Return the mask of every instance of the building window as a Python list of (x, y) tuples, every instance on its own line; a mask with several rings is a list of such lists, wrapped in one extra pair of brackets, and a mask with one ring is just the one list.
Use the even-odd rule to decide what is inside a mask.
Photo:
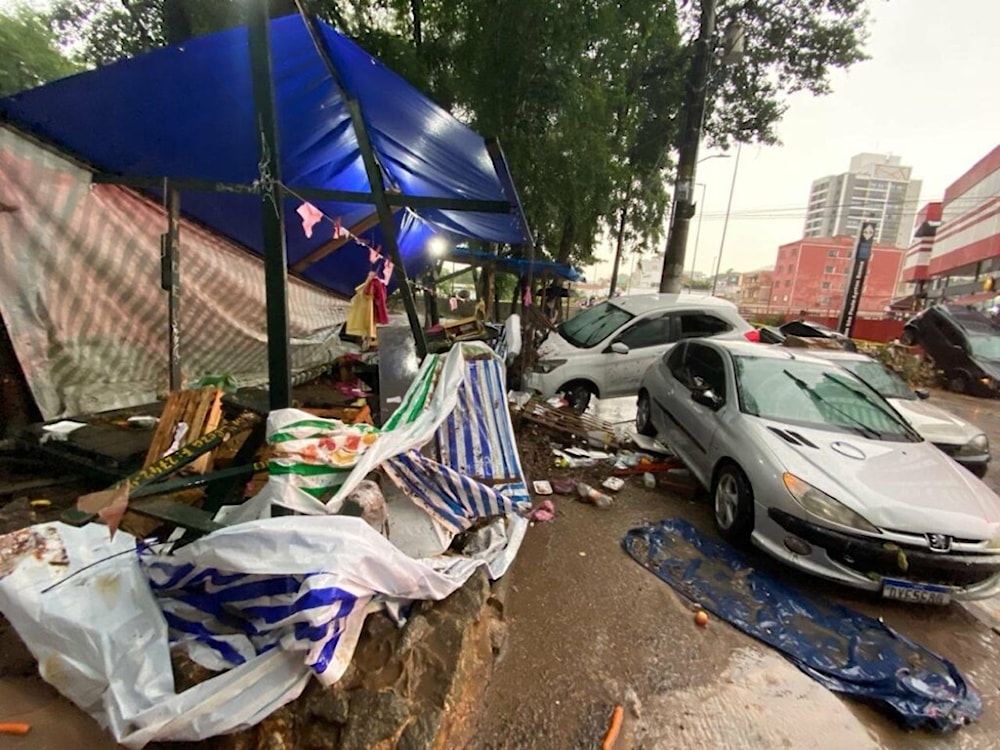
[(825, 273), (830, 274), (834, 273), (834, 266), (830, 265), (826, 265), (824, 271)]
[(835, 248), (831, 248), (828, 252), (828, 257), (837, 257), (839, 251)]
[(822, 282), (821, 287), (823, 289), (828, 289), (832, 286), (830, 282)]

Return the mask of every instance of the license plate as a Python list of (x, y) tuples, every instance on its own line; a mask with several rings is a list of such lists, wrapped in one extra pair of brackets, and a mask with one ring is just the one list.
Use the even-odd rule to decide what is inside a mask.
[(928, 584), (920, 584), (907, 581), (884, 578), (882, 593), (884, 598), (908, 602), (941, 605), (945, 605), (950, 602), (951, 590), (947, 587)]

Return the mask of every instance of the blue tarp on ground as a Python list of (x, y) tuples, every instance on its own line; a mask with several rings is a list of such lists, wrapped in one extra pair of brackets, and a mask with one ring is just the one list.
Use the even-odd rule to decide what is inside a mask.
[[(172, 45), (0, 100), (0, 119), (53, 144), (101, 171), (128, 177), (184, 179), (247, 185), (258, 179), (259, 139), (246, 26)], [(506, 166), (492, 157), (483, 139), (374, 58), (326, 24), (317, 23), (320, 39), (349, 93), (358, 98), (386, 184), (407, 196), (504, 201), (512, 207), (509, 213), (420, 209), (420, 219), (404, 210), (395, 217), (402, 226), (400, 247), (411, 273), (427, 262), (426, 239), (439, 228), (456, 235), (516, 245), (530, 240)], [(346, 105), (301, 16), (295, 15), (271, 21), (272, 60), (282, 182), (291, 191), (301, 188), (369, 192), (368, 179)], [(192, 192), (183, 194), (181, 211), (253, 250), (262, 252), (259, 198), (253, 194)], [(368, 250), (353, 243), (304, 271), (306, 278), (348, 295), (368, 271)], [(291, 265), (331, 239), (332, 223), (324, 221), (308, 239), (294, 211), (302, 202), (294, 197), (286, 202), (288, 258)], [(375, 212), (373, 205), (312, 201), (321, 211), (349, 227)], [(380, 245), (377, 232), (368, 234)]]
[(951, 663), (872, 618), (840, 605), (816, 601), (751, 567), (735, 549), (703, 536), (689, 523), (676, 518), (630, 530), (623, 540), (624, 549), (638, 562), (693, 601), (745, 633), (777, 649), (804, 672), (829, 689), (871, 702), (897, 716), (908, 727), (945, 731), (955, 729), (981, 716), (982, 698)]

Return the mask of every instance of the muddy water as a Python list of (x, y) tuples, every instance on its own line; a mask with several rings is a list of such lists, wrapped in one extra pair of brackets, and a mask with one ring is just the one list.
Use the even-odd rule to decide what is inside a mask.
[[(532, 526), (512, 571), (506, 613), (510, 626), (507, 641), (487, 692), (478, 735), (469, 750), (598, 748), (615, 704), (626, 705), (623, 733), (616, 750), (672, 748), (751, 749), (789, 748), (970, 749), (1000, 748), (1000, 638), (960, 605), (929, 609), (887, 602), (806, 577), (751, 551), (751, 564), (804, 589), (806, 593), (862, 610), (956, 663), (983, 696), (984, 712), (980, 721), (947, 736), (905, 731), (879, 712), (826, 691), (772, 651), (716, 620), (703, 629), (694, 625), (691, 604), (627, 556), (619, 542), (631, 527), (672, 516), (685, 517), (705, 532), (713, 534), (709, 507), (645, 489), (633, 478), (605, 512), (557, 495), (558, 516), (554, 522)], [(596, 406), (599, 414), (610, 421), (628, 420), (632, 403), (618, 400)], [(528, 479), (546, 478), (543, 467)]]

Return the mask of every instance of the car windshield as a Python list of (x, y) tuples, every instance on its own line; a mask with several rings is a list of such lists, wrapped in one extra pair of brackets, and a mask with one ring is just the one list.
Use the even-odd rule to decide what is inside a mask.
[(606, 302), (602, 302), (575, 315), (560, 325), (557, 330), (563, 338), (571, 344), (579, 348), (588, 348), (596, 345), (613, 333), (635, 316), (620, 307)]
[(972, 355), (993, 360), (1000, 360), (1000, 336), (996, 335), (982, 334), (971, 334), (968, 336)]
[(899, 375), (881, 363), (871, 360), (850, 360), (839, 362), (843, 367), (851, 372), (880, 394), (884, 398), (891, 398), (913, 400), (917, 398), (916, 394)]
[(916, 441), (921, 440), (908, 424), (871, 388), (848, 372), (832, 371), (829, 365), (812, 362), (764, 357), (738, 356), (734, 358), (741, 411), (745, 413), (771, 420), (796, 425), (858, 434), (868, 438), (891, 441)]

